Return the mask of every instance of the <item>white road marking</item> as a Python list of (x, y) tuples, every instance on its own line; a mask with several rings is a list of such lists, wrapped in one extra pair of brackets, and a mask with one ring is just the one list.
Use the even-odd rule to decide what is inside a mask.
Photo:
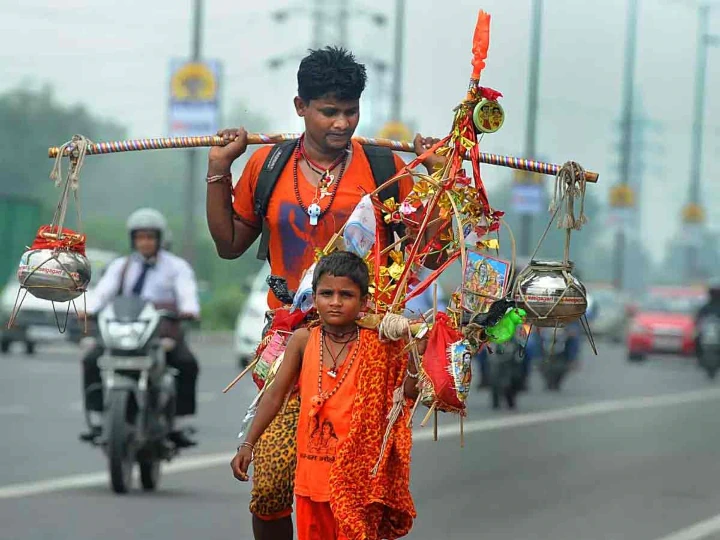
[(26, 415), (30, 413), (30, 408), (24, 405), (11, 405), (9, 406), (0, 406), (0, 416)]
[[(8, 485), (0, 487), (0, 499), (12, 499), (89, 487), (105, 484), (109, 482), (108, 474), (104, 472), (94, 472), (96, 473), (80, 474), (39, 481)], [(233, 453), (217, 453), (179, 459), (175, 462), (163, 466), (163, 475), (197, 470), (222, 465), (229, 466)]]
[[(464, 432), (468, 433), (488, 431), (540, 424), (547, 422), (578, 418), (606, 413), (640, 409), (645, 409), (696, 402), (715, 399), (720, 399), (720, 389), (703, 390), (644, 397), (594, 402), (582, 405), (565, 408), (485, 420), (469, 421), (464, 423)], [(433, 437), (432, 429), (428, 424), (423, 428), (419, 428), (419, 424), (422, 420), (422, 411), (418, 411), (414, 419), (414, 423), (420, 431), (413, 434), (413, 440), (427, 440)], [(455, 425), (446, 425), (438, 427), (438, 436), (459, 435), (459, 423)]]
[[(520, 427), (622, 411), (654, 408), (720, 399), (720, 389), (710, 389), (697, 391), (627, 399), (597, 402), (555, 410), (531, 413), (486, 420), (469, 421), (464, 424), (465, 434)], [(106, 472), (81, 474), (45, 480), (7, 485), (0, 487), (0, 499), (13, 499), (105, 484), (109, 481)], [(179, 459), (163, 467), (163, 474), (171, 474), (198, 470), (219, 466), (228, 466), (232, 457), (232, 453), (214, 453)], [(442, 425), (438, 429), (438, 437), (459, 436), (459, 425)], [(423, 428), (415, 427), (419, 431), (413, 434), (414, 441), (425, 441), (433, 438), (433, 430), (427, 426)], [(672, 536), (661, 540), (692, 540), (703, 536)], [(419, 412), (415, 419), (417, 427), (421, 421)], [(720, 531), (720, 517), (717, 517), (717, 526)]]
[(711, 535), (720, 531), (720, 514), (703, 521), (699, 522), (687, 528), (675, 532), (669, 535), (663, 537), (657, 540), (698, 540), (707, 538)]

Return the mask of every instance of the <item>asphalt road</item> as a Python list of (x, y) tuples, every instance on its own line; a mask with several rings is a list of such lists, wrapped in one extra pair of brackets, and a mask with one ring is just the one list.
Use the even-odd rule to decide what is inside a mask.
[[(720, 414), (720, 382), (707, 381), (691, 359), (655, 356), (643, 365), (628, 365), (621, 347), (602, 343), (598, 358), (586, 353), (580, 369), (572, 374), (560, 394), (546, 394), (536, 375), (529, 393), (521, 395), (517, 412), (490, 410), (487, 392), (473, 392), (465, 428), (465, 447), (461, 449), (457, 418), (441, 415), (440, 441), (432, 442), (432, 427), (416, 428), (412, 488), (419, 516), (409, 538), (417, 539), (688, 540), (720, 537)], [(35, 358), (16, 353), (0, 357), (0, 539), (19, 539), (250, 539), (249, 486), (233, 480), (228, 466), (240, 420), (254, 393), (249, 380), (224, 395), (220, 392), (237, 372), (228, 344), (203, 342), (195, 347), (202, 364), (199, 415), (196, 422), (201, 445), (166, 467), (159, 491), (148, 495), (138, 490), (125, 497), (110, 493), (102, 452), (79, 442), (76, 436), (84, 427), (80, 409), (79, 351), (61, 345), (39, 350)]]

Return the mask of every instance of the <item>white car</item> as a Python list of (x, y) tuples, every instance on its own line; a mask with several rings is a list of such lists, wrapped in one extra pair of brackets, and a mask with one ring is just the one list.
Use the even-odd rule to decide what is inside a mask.
[[(79, 328), (72, 304), (68, 315), (68, 303), (56, 303), (36, 298), (32, 294), (21, 291), (16, 277), (12, 276), (4, 288), (0, 297), (0, 314), (2, 318), (2, 325), (0, 329), (0, 353), (7, 353), (13, 342), (24, 342), (26, 354), (34, 354), (37, 343), (65, 341), (74, 334), (73, 330)], [(86, 253), (91, 265), (92, 275), (87, 294), (92, 294), (92, 287), (98, 282), (109, 262), (119, 256), (116, 252), (96, 249), (87, 249)], [(22, 303), (16, 319), (11, 327), (6, 327), (17, 301)], [(84, 308), (82, 297), (74, 301), (79, 311)]]
[(269, 263), (265, 263), (254, 279), (250, 288), (247, 299), (236, 320), (234, 335), (234, 347), (239, 366), (243, 369), (252, 361), (257, 347), (262, 337), (262, 331), (265, 326), (265, 315), (268, 310), (267, 299), (269, 288), (265, 280), (270, 273)]

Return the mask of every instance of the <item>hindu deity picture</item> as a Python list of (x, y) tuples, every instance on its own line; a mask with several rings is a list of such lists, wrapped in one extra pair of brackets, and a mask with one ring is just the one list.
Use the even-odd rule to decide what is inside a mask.
[(504, 294), (509, 272), (509, 262), (472, 250), (468, 252), (466, 270), (463, 281), (464, 308), (473, 313), (485, 312), (494, 301), (501, 298)]

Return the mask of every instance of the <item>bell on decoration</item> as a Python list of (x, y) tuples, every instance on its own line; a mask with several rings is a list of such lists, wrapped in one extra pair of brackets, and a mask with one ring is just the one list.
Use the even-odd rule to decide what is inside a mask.
[(516, 303), (517, 307), (526, 311), (526, 323), (539, 327), (560, 327), (580, 319), (586, 312), (588, 303), (585, 286), (572, 274), (575, 265), (571, 262), (549, 261), (533, 261), (518, 276), (515, 284), (513, 298)]

